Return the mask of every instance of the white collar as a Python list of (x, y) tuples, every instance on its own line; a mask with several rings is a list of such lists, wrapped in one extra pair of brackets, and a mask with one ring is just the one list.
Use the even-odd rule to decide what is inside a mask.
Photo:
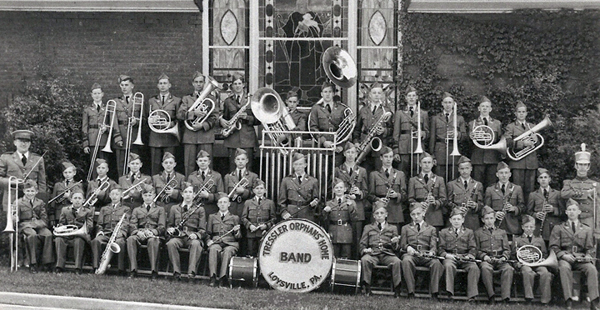
[(471, 178), (470, 176), (469, 179), (466, 179), (462, 178), (462, 176), (459, 177), (461, 183), (464, 183), (466, 180), (468, 184), (469, 182), (470, 184)]
[(21, 157), (22, 159), (23, 155), (28, 159), (29, 159), (29, 151), (28, 151), (25, 153), (20, 153), (18, 150), (16, 151), (20, 159)]
[(223, 214), (220, 210), (219, 213), (222, 218), (223, 217), (227, 215), (228, 213), (229, 215), (229, 211), (227, 211), (224, 213)]

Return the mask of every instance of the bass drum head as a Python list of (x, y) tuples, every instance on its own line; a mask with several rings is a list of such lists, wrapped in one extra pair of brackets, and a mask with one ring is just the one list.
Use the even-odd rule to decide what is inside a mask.
[(261, 273), (269, 285), (277, 290), (295, 292), (308, 292), (318, 288), (327, 278), (332, 267), (334, 257), (332, 243), (327, 233), (323, 228), (311, 221), (300, 219), (292, 219), (280, 223), (272, 227), (266, 234), (260, 245), (258, 258)]

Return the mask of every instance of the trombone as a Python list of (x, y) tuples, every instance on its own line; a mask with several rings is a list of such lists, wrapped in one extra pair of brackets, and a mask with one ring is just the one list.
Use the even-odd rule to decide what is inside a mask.
[[(127, 133), (125, 145), (124, 164), (123, 171), (123, 175), (127, 175), (128, 173), (129, 156), (131, 151), (132, 144), (139, 145), (143, 145), (141, 136), (142, 130), (142, 121), (143, 111), (144, 95), (140, 92), (136, 92), (133, 97), (132, 112), (130, 117), (128, 118)], [(132, 142), (133, 136), (133, 121), (137, 121), (138, 128), (136, 140)], [(136, 117), (136, 106), (139, 106), (139, 115), (140, 116)]]
[[(111, 141), (113, 129), (115, 123), (116, 109), (116, 100), (109, 100), (106, 104), (105, 111), (102, 123), (98, 124), (99, 128), (93, 153), (91, 159), (90, 166), (88, 170), (87, 181), (88, 183), (92, 178), (95, 166), (95, 162), (98, 154), (98, 149), (103, 135), (108, 126), (109, 130), (105, 147), (101, 151), (108, 153), (112, 153), (111, 145)], [(108, 119), (110, 121), (110, 125), (106, 125)], [(109, 113), (111, 114), (109, 118)]]
[[(8, 178), (8, 195), (7, 220), (6, 227), (3, 233), (9, 233), (10, 259), (10, 268), (11, 272), (16, 272), (18, 269), (18, 259), (19, 239), (18, 224), (19, 226), (18, 189), (19, 179), (13, 175)], [(13, 197), (13, 192), (15, 193), (15, 197)], [(12, 188), (14, 185), (14, 189)]]
[[(449, 137), (450, 133), (447, 129), (446, 142), (446, 158), (445, 167), (446, 165), (445, 174), (445, 181), (448, 182), (448, 176), (449, 174), (448, 170), (448, 166), (449, 156), (452, 156), (452, 178), (454, 181), (455, 175), (455, 156), (461, 156), (461, 155), (458, 149), (458, 133), (457, 110), (457, 104), (454, 100), (452, 113), (453, 115), (453, 126), (452, 137)], [(451, 140), (454, 148), (449, 155), (449, 144)]]
[[(410, 168), (411, 178), (413, 175), (414, 170), (413, 166), (415, 165), (414, 154), (417, 154), (417, 174), (419, 173), (420, 168), (419, 164), (420, 160), (420, 156), (424, 151), (422, 147), (422, 139), (421, 116), (421, 105), (419, 100), (417, 103), (417, 131), (412, 130), (412, 124), (411, 126), (410, 149), (411, 153), (410, 158), (411, 165), (410, 163)], [(413, 152), (413, 149), (414, 144), (413, 139), (417, 139), (416, 150), (415, 148)]]

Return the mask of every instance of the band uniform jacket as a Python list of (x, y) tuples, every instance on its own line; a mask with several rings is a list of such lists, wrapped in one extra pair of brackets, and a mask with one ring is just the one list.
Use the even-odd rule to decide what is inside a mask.
[[(506, 137), (508, 145), (513, 152), (516, 153), (524, 149), (525, 147), (523, 140), (515, 142), (513, 139), (519, 136), (529, 130), (532, 126), (528, 122), (524, 122), (525, 128), (517, 121), (509, 124), (505, 127), (505, 131), (504, 136)], [(539, 167), (538, 163), (537, 152), (535, 151), (529, 155), (518, 161), (509, 160), (508, 162), (510, 169), (519, 169), (534, 170)]]
[(13, 204), (18, 204), (18, 216), (19, 220), (18, 225), (19, 231), (21, 231), (25, 228), (39, 229), (40, 228), (48, 228), (48, 218), (46, 210), (44, 201), (38, 198), (34, 198), (33, 200), (29, 200), (24, 197), (17, 200), (13, 201)]
[(207, 173), (203, 179), (201, 171), (196, 170), (188, 176), (187, 181), (193, 184), (196, 189), (198, 190), (204, 186), (212, 179), (215, 184), (206, 190), (209, 192), (209, 197), (205, 199), (202, 199), (202, 203), (204, 203), (205, 212), (209, 215), (218, 212), (218, 208), (216, 204), (218, 200), (218, 196), (217, 193), (224, 192), (224, 186), (221, 174), (213, 170), (209, 169), (208, 175)]
[(490, 206), (495, 212), (502, 211), (505, 203), (509, 203), (516, 207), (516, 212), (508, 212), (501, 224), (497, 221), (496, 225), (500, 224), (499, 228), (506, 230), (507, 234), (518, 235), (522, 234), (522, 231), (520, 222), (521, 214), (525, 212), (525, 205), (523, 192), (520, 186), (507, 181), (504, 195), (501, 190), (501, 185), (497, 183), (491, 186), (486, 189), (484, 201), (485, 201), (485, 205)]
[[(500, 152), (491, 149), (487, 150), (481, 149), (473, 145), (472, 148), (471, 161), (473, 165), (493, 164), (497, 164), (501, 159)], [(494, 133), (494, 144), (500, 140), (502, 132), (501, 126), (501, 122), (488, 116), (488, 125)], [(472, 133), (474, 128), (481, 125), (485, 124), (482, 118), (478, 116), (478, 118), (474, 120), (469, 123), (469, 133)], [(482, 141), (478, 143), (483, 144)]]
[[(544, 226), (542, 229), (542, 236), (544, 240), (549, 240), (550, 235), (554, 226), (559, 224), (561, 221), (561, 217), (564, 213), (565, 209), (564, 201), (562, 200), (560, 191), (549, 188), (547, 203), (553, 206), (554, 210), (547, 213), (544, 222)], [(537, 190), (531, 193), (528, 198), (527, 213), (534, 217), (536, 220), (536, 227), (535, 234), (538, 235), (540, 231), (541, 220), (537, 219), (535, 213), (542, 211), (544, 203), (546, 202), (546, 198), (545, 198), (541, 188), (538, 188)]]
[(206, 233), (206, 228), (207, 222), (205, 209), (201, 205), (185, 206), (188, 208), (183, 208), (183, 203), (173, 206), (170, 210), (168, 218), (168, 227), (178, 228), (182, 221), (184, 215), (188, 212), (195, 208), (195, 209), (183, 224), (183, 226), (179, 229), (188, 237), (194, 233), (200, 241), (204, 240)]
[(398, 245), (392, 243), (391, 239), (398, 236), (398, 231), (396, 225), (386, 223), (382, 230), (378, 229), (377, 223), (372, 223), (365, 226), (360, 241), (360, 253), (363, 253), (365, 249), (371, 248), (373, 252), (370, 255), (374, 256), (382, 254), (396, 256), (395, 251)]
[(217, 116), (219, 113), (219, 105), (217, 100), (213, 96), (209, 96), (204, 100), (208, 99), (212, 100), (216, 106), (212, 112), (202, 124), (202, 128), (197, 131), (190, 131), (183, 123), (186, 120), (190, 122), (196, 118), (193, 112), (188, 112), (189, 108), (193, 105), (198, 97), (196, 93), (188, 95), (184, 96), (177, 112), (177, 118), (182, 122), (180, 128), (183, 132), (183, 137), (181, 142), (184, 144), (211, 144), (215, 142), (215, 135), (214, 128), (217, 122)]
[(484, 205), (483, 187), (482, 183), (471, 178), (467, 181), (467, 189), (464, 188), (464, 183), (460, 177), (447, 183), (447, 190), (449, 213), (455, 208), (463, 206), (470, 200), (477, 204), (476, 208), (467, 208), (467, 212), (465, 215), (464, 226), (475, 231), (480, 227), (480, 212)]
[[(134, 185), (144, 180), (145, 180), (143, 184), (152, 184), (152, 179), (150, 176), (143, 174), (139, 172), (135, 174), (130, 172), (128, 175), (122, 176), (119, 177), (119, 186), (125, 191), (129, 189)], [(136, 186), (123, 196), (123, 202), (127, 204), (131, 207), (141, 204), (143, 200), (141, 191)], [(129, 196), (129, 198), (125, 199), (125, 196)]]
[(147, 229), (151, 231), (155, 236), (160, 236), (164, 234), (166, 223), (166, 217), (164, 208), (152, 203), (148, 210), (145, 204), (135, 208), (132, 212), (131, 217), (129, 222), (131, 227), (131, 235), (135, 235), (139, 230)]
[(100, 207), (105, 205), (111, 203), (110, 192), (118, 186), (116, 182), (106, 176), (105, 178), (99, 179), (98, 178), (91, 180), (88, 184), (86, 194), (86, 199), (90, 197), (102, 183), (107, 179), (109, 183), (109, 188), (105, 191), (100, 192), (97, 197), (98, 201), (95, 205), (96, 207)]
[[(368, 193), (368, 188), (367, 173), (366, 169), (356, 164), (355, 165), (352, 172), (352, 175), (349, 174), (349, 169), (344, 163), (335, 169), (335, 177), (339, 178), (343, 181), (349, 186), (352, 184), (357, 187), (362, 191), (362, 195), (356, 195), (356, 199), (354, 200), (356, 204), (356, 221), (365, 221), (365, 210), (370, 209), (370, 205), (367, 199)], [(348, 192), (352, 189), (348, 188)]]
[(295, 130), (300, 131), (306, 131), (307, 129), (307, 117), (306, 113), (303, 112), (296, 109), (292, 111), (289, 111), (289, 114), (294, 122), (295, 126), (296, 124)]
[(218, 236), (223, 244), (224, 242), (226, 245), (236, 247), (234, 248), (239, 249), (239, 245), (238, 241), (241, 237), (241, 229), (236, 232), (232, 232), (226, 235), (225, 234), (229, 231), (235, 226), (240, 224), (239, 217), (228, 212), (222, 220), (219, 212), (209, 215), (207, 227), (207, 235), (209, 239), (214, 241)]
[[(453, 112), (449, 114), (449, 121), (443, 112), (433, 116), (431, 120), (430, 133), (429, 150), (432, 151), (436, 159), (438, 165), (447, 165), (452, 163), (451, 154), (454, 146), (453, 139), (448, 140), (448, 143), (446, 144), (447, 133), (454, 130), (454, 116)], [(457, 141), (460, 143), (466, 140), (466, 125), (463, 116), (457, 114)], [(455, 156), (454, 164), (457, 165), (460, 156)], [(446, 158), (448, 158), (450, 162), (446, 163)]]
[(435, 226), (444, 226), (444, 221), (445, 217), (448, 213), (446, 206), (446, 200), (447, 200), (445, 183), (443, 177), (438, 176), (431, 172), (427, 183), (425, 183), (423, 172), (417, 176), (410, 178), (408, 188), (408, 203), (411, 205), (425, 201), (429, 192), (435, 199), (435, 203), (429, 205), (426, 211), (424, 220), (430, 225)]
[[(395, 154), (408, 155), (414, 152), (417, 146), (416, 133), (418, 129), (418, 111), (416, 110), (417, 106), (414, 106), (415, 111), (412, 117), (408, 106), (405, 107), (405, 109), (397, 111), (394, 117), (394, 129), (393, 131), (394, 145), (393, 149)], [(427, 138), (429, 134), (429, 121), (428, 112), (422, 109), (420, 112), (421, 116), (420, 120), (421, 130), (421, 139), (424, 147), (425, 146), (424, 142)], [(415, 132), (415, 138), (412, 139), (413, 149), (410, 151), (411, 142), (411, 132)]]
[(345, 197), (337, 198), (337, 197), (325, 203), (331, 208), (330, 212), (323, 211), (327, 230), (331, 237), (333, 244), (351, 244), (354, 240), (353, 235), (352, 222), (356, 221), (356, 205), (354, 201)]
[(93, 227), (93, 222), (94, 210), (88, 207), (86, 208), (84, 207), (76, 208), (72, 205), (62, 207), (59, 218), (58, 223), (60, 225), (75, 225), (79, 228), (82, 228), (85, 224), (87, 231), (87, 235), (86, 241), (90, 241), (89, 236), (92, 231)]
[[(133, 112), (133, 93), (129, 98), (129, 103), (127, 103), (125, 96), (120, 97), (113, 99), (116, 103), (116, 118), (118, 122), (119, 131), (122, 137), (126, 137), (122, 140), (126, 140), (127, 135), (127, 131), (130, 117), (135, 116), (136, 118), (140, 117), (140, 107), (136, 106)], [(138, 119), (136, 126), (135, 124), (131, 129), (131, 143), (136, 139), (138, 130), (140, 123)], [(143, 122), (145, 122), (144, 118), (148, 115), (142, 112), (142, 118)], [(143, 107), (143, 111), (141, 112), (147, 111), (147, 107)], [(126, 148), (125, 141), (122, 149)]]
[[(174, 96), (170, 93), (166, 96), (164, 106), (162, 103), (162, 99), (160, 94), (152, 97), (148, 100), (149, 114), (156, 110), (162, 110), (169, 114), (171, 122), (168, 127), (163, 129), (169, 129), (178, 126), (177, 115), (178, 110), (181, 103), (181, 98)], [(149, 140), (148, 145), (151, 147), (175, 147), (179, 145), (179, 134), (175, 136), (169, 133), (157, 133), (151, 130), (149, 136)], [(165, 114), (159, 113), (156, 115), (164, 117)]]
[[(246, 178), (248, 181), (248, 185), (244, 189), (244, 193), (240, 195), (234, 192), (230, 197), (231, 203), (229, 208), (230, 212), (241, 217), (244, 207), (244, 201), (248, 199), (253, 196), (252, 188), (254, 184), (258, 178), (258, 175), (252, 172), (248, 171), (248, 169), (244, 169), (242, 173), (242, 178)], [(229, 173), (224, 176), (224, 189), (227, 194), (231, 193), (235, 186), (240, 180), (237, 174), (237, 169)]]
[(571, 180), (563, 180), (563, 187), (561, 191), (561, 198), (566, 201), (571, 198), (578, 202), (581, 213), (578, 218), (585, 223), (592, 223), (593, 221), (594, 200), (593, 189), (597, 191), (599, 190), (597, 181), (587, 178), (581, 178), (577, 177)]
[(319, 213), (318, 206), (313, 207), (309, 205), (314, 199), (319, 199), (320, 195), (319, 190), (319, 184), (317, 179), (307, 174), (302, 177), (302, 182), (300, 183), (296, 175), (292, 174), (283, 179), (279, 190), (278, 203), (280, 209), (280, 213), (282, 216), (286, 213), (290, 214), (292, 218), (302, 218), (314, 221), (316, 217)]
[(410, 246), (414, 249), (418, 251), (430, 251), (437, 254), (437, 241), (438, 237), (436, 228), (432, 226), (425, 221), (424, 220), (419, 230), (417, 230), (417, 225), (413, 222), (402, 227), (401, 232), (400, 246), (402, 251), (407, 251), (408, 246)]
[(386, 207), (388, 214), (387, 222), (395, 224), (402, 223), (405, 221), (403, 211), (407, 206), (403, 203), (407, 200), (406, 189), (406, 179), (403, 171), (401, 171), (391, 168), (388, 178), (383, 170), (373, 171), (370, 173), (369, 184), (369, 200), (373, 203), (379, 199), (385, 197), (390, 188), (400, 195), (395, 199), (390, 199), (390, 200)]
[[(265, 198), (260, 198), (260, 204), (257, 197), (245, 201), (241, 219), (243, 224), (247, 228), (246, 237), (249, 238), (261, 238), (264, 233), (274, 225), (277, 216), (275, 204), (272, 200)], [(265, 231), (260, 229), (253, 232), (250, 231), (250, 226), (253, 225), (257, 227), (264, 224), (268, 227)]]
[[(370, 142), (366, 141), (368, 133), (372, 130), (374, 130), (374, 127), (381, 117), (386, 112), (392, 112), (385, 109), (383, 104), (378, 105), (373, 112), (373, 106), (369, 104), (361, 108), (357, 117), (355, 128), (354, 127), (353, 140), (357, 143), (363, 143), (361, 142), (369, 143), (368, 146), (370, 147)], [(382, 145), (389, 145), (391, 141), (389, 141), (390, 137), (393, 132), (393, 113), (386, 122), (382, 122), (381, 126), (384, 130), (382, 134), (373, 136), (380, 138), (382, 142)], [(375, 152), (371, 151), (369, 155), (372, 157), (380, 156)]]
[(447, 254), (459, 255), (463, 257), (470, 253), (473, 257), (477, 257), (477, 249), (474, 231), (463, 226), (458, 229), (458, 234), (455, 228), (449, 227), (442, 229), (439, 234), (438, 254), (443, 258)]
[(117, 233), (117, 238), (127, 238), (129, 230), (129, 226), (130, 208), (120, 203), (114, 205), (111, 203), (101, 208), (99, 216), (97, 220), (97, 232), (102, 231), (105, 235), (110, 236), (113, 232), (117, 224), (120, 220), (124, 213), (126, 215), (124, 219), (122, 225)]
[[(159, 174), (157, 174), (152, 177), (152, 183), (155, 189), (156, 195), (160, 195), (157, 199), (158, 204), (165, 207), (165, 211), (174, 205), (182, 201), (181, 191), (182, 184), (185, 180), (185, 176), (182, 174), (174, 171), (170, 173), (170, 177), (164, 170)], [(175, 184), (172, 193), (169, 195), (163, 190), (168, 183), (169, 185), (170, 178), (173, 178), (177, 181), (171, 182)]]
[(536, 247), (541, 250), (543, 257), (544, 258), (548, 257), (548, 253), (545, 242), (541, 237), (537, 236), (534, 235), (531, 240), (531, 242), (529, 239), (526, 235), (516, 236), (513, 239), (513, 249), (512, 253), (514, 258), (517, 258), (516, 253), (519, 248), (525, 245), (531, 245)]
[[(332, 110), (330, 113), (323, 102), (316, 104), (312, 106), (309, 117), (309, 129), (313, 132), (336, 132), (343, 121), (346, 118), (344, 113), (348, 106), (334, 100), (332, 104)], [(326, 141), (333, 141), (333, 135), (323, 135), (318, 138), (320, 144)], [(336, 138), (342, 138), (341, 136)]]
[(595, 253), (595, 243), (592, 230), (590, 227), (580, 222), (578, 226), (575, 233), (573, 233), (572, 228), (569, 223), (569, 220), (559, 225), (554, 226), (550, 237), (549, 246), (556, 254), (558, 259), (561, 259), (564, 254), (572, 254), (577, 257), (581, 257), (588, 254), (594, 257)]
[(507, 234), (505, 230), (498, 228), (493, 229), (491, 233), (488, 228), (482, 227), (475, 231), (475, 239), (477, 247), (477, 258), (483, 260), (485, 256), (489, 256), (493, 258), (505, 257), (506, 259), (510, 259), (510, 247)]
[[(35, 181), (37, 184), (39, 193), (45, 193), (47, 189), (46, 180), (46, 176), (44, 159), (40, 157), (41, 156), (30, 151), (26, 165), (24, 166), (21, 159), (16, 151), (11, 153), (5, 153), (0, 156), (0, 184), (2, 188), (3, 196), (3, 210), (6, 211), (8, 204), (8, 193), (9, 177), (14, 176), (21, 180), (25, 175), (29, 174), (27, 179)], [(18, 193), (13, 189), (11, 196), (16, 198)], [(36, 165), (39, 159), (40, 163)]]
[[(71, 181), (67, 185), (66, 180), (54, 183), (53, 191), (51, 199), (60, 195), (69, 189), (71, 195), (76, 192), (80, 192), (84, 193), (82, 183), (78, 183), (78, 185), (75, 181)], [(50, 218), (59, 219), (62, 208), (71, 204), (69, 198), (65, 198), (65, 194), (62, 197), (54, 201), (50, 207), (47, 211)], [(73, 187), (70, 190), (69, 187)]]
[[(230, 136), (226, 137), (224, 141), (224, 146), (228, 148), (254, 148), (257, 144), (257, 138), (254, 126), (260, 124), (254, 116), (250, 106), (248, 106), (245, 111), (247, 115), (246, 119), (239, 118), (238, 120), (241, 124), (241, 129), (233, 131)], [(232, 94), (231, 96), (224, 100), (223, 109), (223, 118), (226, 120), (230, 120), (243, 106), (249, 102), (249, 99), (245, 93), (237, 100), (234, 98), (235, 94)]]
[[(98, 110), (93, 103), (91, 106), (86, 106), (83, 111), (82, 119), (83, 147), (87, 147), (94, 148), (98, 137), (100, 124), (110, 125), (110, 119), (113, 119), (111, 114), (109, 113), (106, 120), (104, 119), (106, 107), (106, 104), (102, 104), (99, 110)], [(118, 125), (116, 116), (114, 117), (111, 143), (122, 141), (122, 137)], [(100, 139), (99, 150), (106, 145), (109, 131), (110, 131), (108, 126)]]

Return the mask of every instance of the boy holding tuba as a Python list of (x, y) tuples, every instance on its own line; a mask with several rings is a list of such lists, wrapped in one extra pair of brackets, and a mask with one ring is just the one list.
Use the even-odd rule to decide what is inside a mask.
[(72, 205), (63, 207), (60, 214), (58, 225), (75, 225), (77, 229), (73, 234), (63, 235), (57, 232), (55, 228), (55, 239), (56, 255), (57, 259), (55, 272), (58, 273), (64, 271), (68, 245), (74, 247), (76, 274), (82, 274), (82, 262), (86, 243), (91, 241), (90, 236), (93, 226), (93, 219), (94, 211), (92, 207), (84, 205), (84, 196), (83, 191), (75, 190), (70, 198)]

